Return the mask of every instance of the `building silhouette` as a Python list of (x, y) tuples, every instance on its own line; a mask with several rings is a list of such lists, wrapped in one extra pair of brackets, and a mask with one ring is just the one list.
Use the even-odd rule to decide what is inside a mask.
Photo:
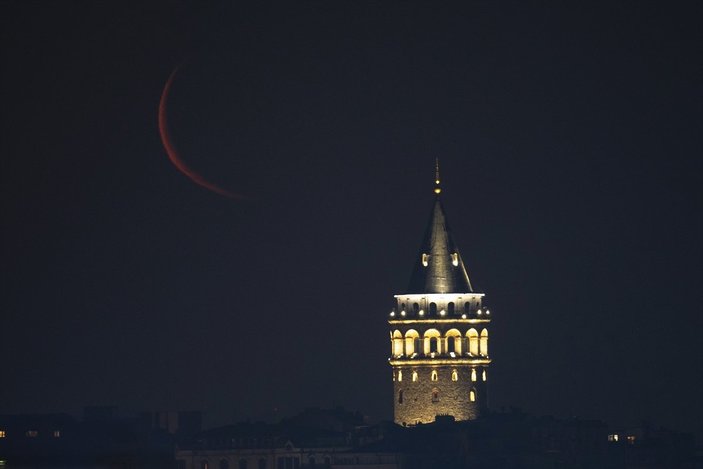
[(437, 416), (450, 416), (458, 421), (475, 420), (487, 411), (487, 384), (489, 363), (488, 344), (490, 312), (483, 304), (484, 293), (474, 291), (461, 255), (452, 237), (440, 196), (441, 191), (438, 165), (435, 173), (434, 204), (407, 291), (395, 296), (395, 306), (387, 319), (390, 327), (392, 376), (394, 391), (394, 422), (401, 425), (414, 425), (433, 422)]

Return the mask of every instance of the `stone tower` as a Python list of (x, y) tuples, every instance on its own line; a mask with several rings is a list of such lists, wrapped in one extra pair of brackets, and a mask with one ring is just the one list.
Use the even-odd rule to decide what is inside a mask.
[(396, 304), (389, 317), (391, 348), (390, 364), (393, 372), (394, 402), (394, 419), (396, 424), (409, 425), (433, 422), (438, 415), (452, 415), (457, 421), (477, 419), (487, 408), (487, 384), (489, 363), (488, 344), (490, 311), (482, 305), (484, 293), (474, 292), (460, 253), (452, 238), (440, 197), (441, 190), (438, 169), (435, 180), (435, 195), (434, 206), (406, 293), (395, 295)]

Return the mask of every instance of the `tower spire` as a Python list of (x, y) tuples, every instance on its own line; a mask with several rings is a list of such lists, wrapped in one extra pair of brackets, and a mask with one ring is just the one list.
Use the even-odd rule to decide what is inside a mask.
[(439, 165), (439, 161), (438, 156), (435, 160), (435, 184), (434, 193), (438, 195), (441, 193), (440, 178)]

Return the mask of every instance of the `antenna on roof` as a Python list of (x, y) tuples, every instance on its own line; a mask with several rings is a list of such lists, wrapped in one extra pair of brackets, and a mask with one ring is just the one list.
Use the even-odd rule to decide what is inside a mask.
[(435, 160), (435, 184), (434, 193), (438, 195), (441, 193), (440, 180), (439, 165), (439, 161), (438, 156)]

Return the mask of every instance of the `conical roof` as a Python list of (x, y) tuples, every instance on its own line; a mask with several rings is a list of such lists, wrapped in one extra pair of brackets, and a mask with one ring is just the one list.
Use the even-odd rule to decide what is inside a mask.
[(411, 294), (434, 293), (469, 293), (473, 291), (466, 269), (458, 249), (453, 240), (442, 204), (439, 195), (439, 189), (435, 189), (436, 198), (430, 218), (414, 268), (407, 293)]

